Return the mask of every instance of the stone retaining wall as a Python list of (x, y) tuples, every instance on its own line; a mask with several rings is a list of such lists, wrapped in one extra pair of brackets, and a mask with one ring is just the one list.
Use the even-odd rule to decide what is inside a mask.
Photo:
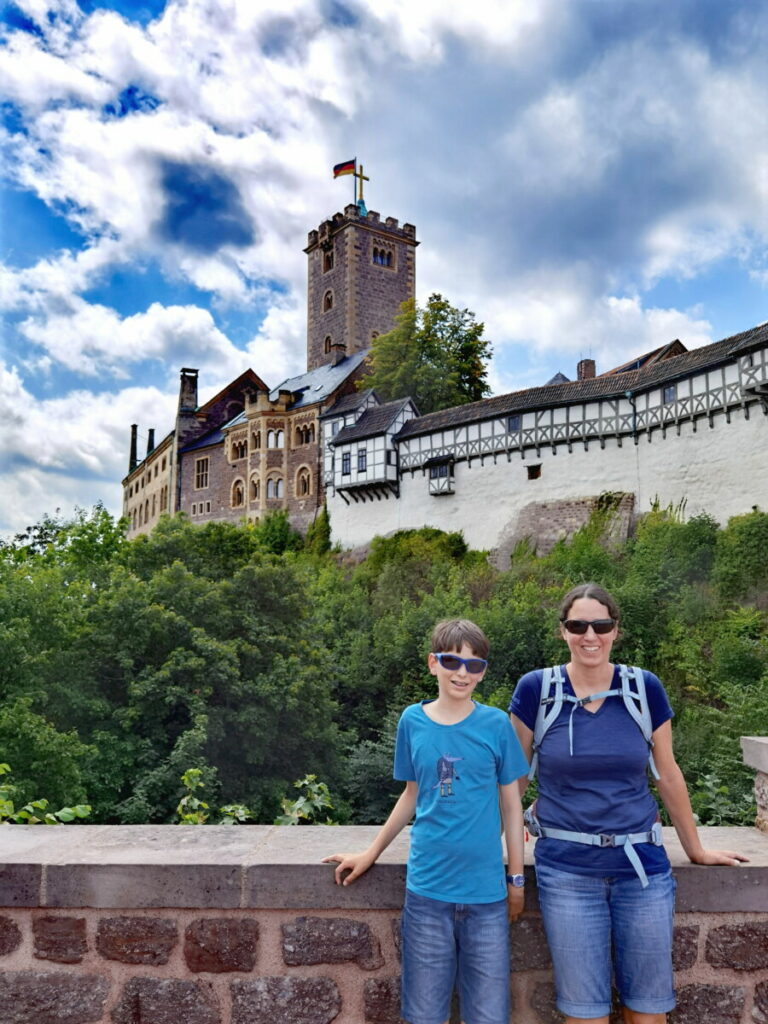
[[(335, 887), (330, 866), (319, 863), (324, 853), (367, 846), (376, 829), (343, 827), (279, 828), (265, 826), (184, 828), (176, 826), (63, 826), (55, 829), (4, 826), (0, 831), (0, 1015), (3, 1024), (331, 1024), (399, 1024), (399, 908), (402, 901), (407, 836), (400, 837), (373, 869), (354, 886)], [(679, 1005), (670, 1024), (768, 1024), (768, 837), (756, 829), (705, 829), (705, 845), (741, 849), (751, 862), (738, 868), (700, 868), (687, 863), (670, 829), (664, 833), (678, 882), (675, 958)], [(514, 1024), (556, 1024), (549, 955), (540, 920), (529, 849), (525, 915), (512, 926), (511, 982)]]

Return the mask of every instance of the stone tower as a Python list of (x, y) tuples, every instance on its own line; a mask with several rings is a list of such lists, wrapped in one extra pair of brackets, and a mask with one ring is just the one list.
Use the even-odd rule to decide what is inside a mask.
[(307, 369), (311, 370), (369, 347), (373, 338), (392, 329), (402, 301), (415, 296), (415, 227), (409, 223), (399, 227), (398, 220), (390, 217), (381, 222), (379, 214), (353, 203), (309, 233), (306, 251), (308, 258), (308, 300)]

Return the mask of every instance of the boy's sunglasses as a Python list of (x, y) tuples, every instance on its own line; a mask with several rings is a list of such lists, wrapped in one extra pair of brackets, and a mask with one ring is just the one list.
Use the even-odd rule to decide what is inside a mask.
[(616, 620), (610, 618), (606, 619), (589, 620), (571, 619), (562, 620), (564, 628), (570, 633), (578, 635), (585, 635), (590, 625), (596, 635), (606, 634), (612, 631), (616, 625)]
[(487, 661), (478, 657), (465, 659), (451, 653), (437, 653), (433, 652), (433, 655), (443, 669), (453, 672), (459, 670), (463, 664), (469, 674), (478, 674), (484, 671), (487, 666)]

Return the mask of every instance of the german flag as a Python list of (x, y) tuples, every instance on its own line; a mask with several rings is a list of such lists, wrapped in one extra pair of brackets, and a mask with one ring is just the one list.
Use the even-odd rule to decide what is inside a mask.
[(354, 174), (356, 173), (356, 158), (351, 160), (335, 165), (333, 169), (333, 177), (336, 178), (343, 175)]

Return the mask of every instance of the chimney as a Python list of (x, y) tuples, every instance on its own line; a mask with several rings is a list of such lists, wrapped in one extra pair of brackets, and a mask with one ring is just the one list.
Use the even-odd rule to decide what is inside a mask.
[(155, 445), (154, 434), (155, 436), (155, 429), (150, 427), (148, 431), (147, 448), (146, 455), (149, 456), (154, 449)]
[(179, 402), (178, 411), (180, 415), (191, 414), (196, 411), (198, 404), (198, 370), (191, 368), (181, 368)]
[(590, 358), (586, 358), (579, 361), (577, 365), (577, 381), (586, 380), (595, 378), (596, 374), (596, 367), (595, 360)]
[(335, 366), (339, 364), (346, 356), (346, 346), (341, 343), (337, 342), (332, 344), (330, 350), (331, 354), (330, 365)]
[(131, 424), (131, 437), (129, 463), (129, 473), (133, 472), (138, 463), (137, 452), (137, 440), (138, 424)]

